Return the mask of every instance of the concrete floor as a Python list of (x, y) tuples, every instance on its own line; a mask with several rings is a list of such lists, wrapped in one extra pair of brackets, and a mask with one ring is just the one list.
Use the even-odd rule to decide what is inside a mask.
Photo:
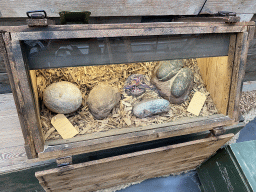
[(190, 172), (175, 176), (164, 177), (160, 178), (149, 179), (139, 184), (135, 185), (133, 185), (125, 189), (119, 191), (122, 192), (200, 192), (199, 185), (199, 180), (196, 171), (190, 171)]

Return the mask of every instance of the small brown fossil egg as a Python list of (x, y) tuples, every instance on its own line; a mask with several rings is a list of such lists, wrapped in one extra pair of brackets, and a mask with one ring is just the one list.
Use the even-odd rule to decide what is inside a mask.
[(100, 83), (91, 90), (88, 96), (87, 101), (88, 106), (92, 115), (97, 119), (103, 119), (109, 115), (112, 110), (119, 102), (121, 98), (121, 95), (117, 88), (110, 85), (104, 83)]
[(78, 87), (74, 84), (66, 81), (64, 81), (60, 82), (54, 83), (48, 86), (43, 93), (43, 101), (46, 107), (50, 110), (56, 113), (67, 114), (75, 111), (81, 106), (82, 102), (82, 94)]

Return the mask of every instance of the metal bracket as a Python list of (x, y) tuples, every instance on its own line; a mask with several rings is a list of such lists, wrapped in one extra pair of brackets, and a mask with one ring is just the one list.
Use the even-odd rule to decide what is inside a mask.
[(33, 11), (29, 11), (27, 12), (26, 13), (28, 17), (28, 19), (26, 21), (28, 26), (31, 27), (46, 27), (51, 24), (53, 24), (55, 23), (51, 20), (47, 19), (47, 15), (45, 11), (43, 10), (37, 10)]
[(211, 22), (224, 22), (230, 24), (235, 23), (240, 21), (240, 17), (237, 17), (235, 12), (223, 11), (219, 11), (218, 13), (212, 14), (207, 14), (199, 15), (196, 17), (187, 17), (175, 18), (174, 21), (177, 22)]
[(211, 130), (210, 129), (210, 133), (205, 137), (208, 138), (222, 135), (224, 134), (226, 130), (222, 127), (216, 127)]
[(62, 167), (65, 166), (73, 164), (72, 163), (72, 156), (67, 156), (65, 157), (57, 158), (56, 161), (58, 167)]
[(217, 15), (218, 16), (223, 17), (224, 21), (227, 23), (235, 23), (240, 21), (240, 17), (237, 17), (235, 12), (223, 11), (219, 11)]
[(225, 129), (222, 127), (215, 127), (217, 128), (213, 128), (213, 129), (209, 131), (211, 132), (213, 136), (219, 136), (224, 134), (225, 133)]

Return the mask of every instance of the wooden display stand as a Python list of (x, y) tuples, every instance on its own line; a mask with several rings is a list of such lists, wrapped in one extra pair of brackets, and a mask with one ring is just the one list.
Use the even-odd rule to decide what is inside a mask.
[[(206, 138), (201, 138), (194, 136), (185, 142), (180, 142), (176, 139), (175, 143), (155, 148), (137, 151), (77, 164), (65, 166), (36, 173), (37, 178), (46, 191), (70, 190), (75, 191), (93, 191), (131, 182), (140, 181), (149, 178), (181, 172), (195, 168), (208, 158), (219, 148), (232, 138), (243, 126), (239, 121), (239, 103), (241, 91), (241, 84), (244, 74), (249, 41), (253, 37), (254, 29), (254, 22), (230, 24), (222, 22), (168, 22), (164, 23), (105, 24), (72, 25), (60, 26), (50, 26), (46, 28), (8, 27), (1, 34), (1, 47), (4, 51), (4, 58), (16, 105), (24, 137), (26, 151), (29, 158), (38, 158), (42, 160), (59, 158), (121, 147), (145, 144), (145, 142), (154, 142), (172, 138), (186, 136), (195, 133), (207, 136), (201, 133), (207, 131), (212, 133)], [(130, 38), (136, 36), (169, 36), (182, 42), (181, 35), (187, 35), (195, 41), (189, 49), (195, 49), (196, 56), (187, 56), (185, 50), (180, 50), (181, 54), (171, 55), (169, 59), (199, 58), (198, 63), (205, 84), (213, 99), (220, 114), (206, 117), (198, 117), (161, 124), (136, 128), (116, 129), (115, 131), (101, 132), (71, 139), (46, 142), (41, 128), (37, 94), (34, 82), (35, 74), (30, 74), (29, 70), (42, 68), (42, 66), (34, 66), (27, 62), (22, 43), (24, 40), (99, 38), (125, 37)], [(202, 51), (204, 47), (196, 49), (196, 43), (203, 39), (206, 47), (210, 47), (210, 53)], [(209, 39), (215, 38), (219, 37), (218, 46)], [(228, 51), (219, 54), (220, 47)], [(216, 57), (208, 60), (202, 57)], [(54, 67), (66, 67), (64, 66), (50, 66)], [(215, 58), (222, 55), (222, 58)]]

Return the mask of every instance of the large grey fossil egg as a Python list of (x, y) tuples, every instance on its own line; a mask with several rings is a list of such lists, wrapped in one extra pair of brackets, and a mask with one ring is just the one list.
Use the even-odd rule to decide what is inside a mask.
[(75, 111), (81, 106), (82, 102), (82, 96), (81, 92), (78, 87), (74, 84), (66, 81), (64, 81), (60, 82), (54, 83), (48, 86), (43, 93), (43, 101), (46, 107), (50, 110), (56, 113), (67, 114)]

